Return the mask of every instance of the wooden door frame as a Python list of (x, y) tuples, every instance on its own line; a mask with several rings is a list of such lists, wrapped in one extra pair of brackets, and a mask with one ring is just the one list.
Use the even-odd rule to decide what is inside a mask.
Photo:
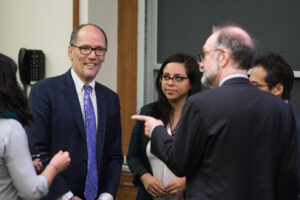
[(135, 121), (131, 119), (131, 115), (136, 114), (137, 94), (137, 22), (138, 4), (138, 0), (118, 0), (118, 48), (117, 83), (117, 92), (120, 98), (121, 110), (122, 136), (122, 147), (124, 155), (127, 155), (130, 139), (132, 129), (135, 123)]
[(79, 24), (79, 0), (73, 0), (73, 29), (77, 27)]
[[(124, 155), (127, 155), (132, 128), (133, 128), (135, 121), (131, 119), (131, 115), (136, 114), (137, 84), (137, 26), (138, 0), (118, 0), (118, 38), (117, 77), (117, 92), (120, 98), (121, 112), (122, 134), (122, 148)], [(73, 0), (73, 29), (79, 25), (79, 0)]]

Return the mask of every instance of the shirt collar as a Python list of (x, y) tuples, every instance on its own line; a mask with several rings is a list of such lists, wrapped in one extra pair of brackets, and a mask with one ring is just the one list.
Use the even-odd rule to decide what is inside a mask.
[[(83, 87), (85, 84), (78, 76), (73, 69), (72, 67), (71, 69), (71, 74), (72, 78), (73, 78), (77, 93), (81, 91), (83, 91)], [(92, 87), (92, 91), (94, 90), (95, 84), (95, 79), (94, 79), (88, 84)]]
[(248, 79), (248, 76), (244, 74), (232, 74), (234, 75), (230, 75), (226, 77), (220, 82), (219, 87), (223, 85), (224, 82), (230, 79), (237, 78), (243, 78)]

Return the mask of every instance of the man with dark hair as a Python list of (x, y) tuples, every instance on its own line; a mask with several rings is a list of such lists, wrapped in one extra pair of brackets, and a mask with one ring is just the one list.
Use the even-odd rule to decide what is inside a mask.
[(113, 200), (116, 194), (119, 183), (123, 158), (121, 144), (121, 134), (120, 107), (118, 95), (103, 85), (95, 81), (95, 79), (104, 61), (107, 49), (107, 40), (106, 35), (101, 28), (93, 24), (86, 24), (76, 27), (72, 33), (68, 50), (68, 55), (72, 65), (71, 69), (63, 75), (42, 80), (32, 86), (29, 99), (30, 105), (33, 111), (34, 121), (33, 126), (27, 129), (31, 150), (33, 154), (47, 152), (50, 156), (62, 148), (69, 151), (72, 161), (68, 169), (56, 177), (50, 189), (47, 199), (57, 199), (62, 200), (77, 199), (96, 200), (94, 199), (109, 200)]
[[(270, 93), (281, 98), (287, 102), (291, 97), (291, 92), (293, 85), (294, 78), (294, 74), (292, 68), (279, 54), (272, 53), (268, 53), (264, 55), (257, 58), (254, 62), (254, 64), (250, 74), (250, 80), (253, 86), (257, 87), (259, 89)], [(298, 192), (300, 195), (300, 134), (300, 115), (295, 112), (295, 117), (297, 126), (298, 136), (298, 145), (297, 160), (298, 182)]]
[(289, 105), (278, 98), (256, 89), (249, 82), (247, 73), (252, 64), (255, 54), (255, 46), (253, 40), (247, 32), (235, 24), (214, 28), (212, 35), (207, 40), (203, 47), (204, 56), (199, 66), (204, 70), (201, 82), (212, 89), (203, 91), (190, 97), (185, 104), (174, 139), (168, 135), (161, 121), (151, 117), (136, 115), (131, 118), (145, 121), (145, 134), (151, 138), (151, 152), (166, 163), (171, 170), (178, 176), (186, 176), (186, 199), (193, 200), (239, 200), (243, 199), (268, 200), (280, 199), (291, 200), (296, 199), (296, 175), (295, 171), (296, 163), (296, 130), (293, 112)]
[(256, 87), (260, 89), (271, 93), (285, 100), (289, 100), (291, 95), (290, 94), (293, 84), (294, 78), (294, 74), (292, 68), (279, 54), (271, 53), (266, 54), (266, 55), (258, 57), (254, 62), (253, 67), (250, 74), (250, 82)]

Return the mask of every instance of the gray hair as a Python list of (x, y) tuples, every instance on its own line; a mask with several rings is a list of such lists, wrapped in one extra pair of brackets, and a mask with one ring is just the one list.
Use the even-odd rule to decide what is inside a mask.
[(232, 61), (237, 64), (239, 69), (244, 69), (248, 70), (252, 67), (256, 52), (254, 41), (248, 33), (243, 29), (239, 26), (234, 24), (225, 24), (227, 25), (217, 26), (213, 27), (213, 33), (219, 32), (217, 33), (219, 33), (216, 40), (216, 47), (219, 48), (224, 48), (230, 51)]

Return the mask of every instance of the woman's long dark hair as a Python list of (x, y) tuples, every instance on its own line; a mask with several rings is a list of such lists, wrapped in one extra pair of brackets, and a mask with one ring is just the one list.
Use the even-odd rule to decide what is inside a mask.
[(158, 95), (158, 100), (154, 104), (152, 109), (150, 113), (153, 117), (160, 119), (164, 122), (165, 125), (169, 123), (170, 118), (170, 114), (173, 110), (173, 108), (164, 94), (161, 88), (161, 81), (164, 69), (167, 64), (173, 62), (180, 63), (184, 64), (191, 86), (192, 86), (190, 91), (189, 92), (188, 96), (192, 95), (200, 91), (201, 91), (201, 76), (197, 62), (192, 56), (180, 53), (171, 56), (166, 59), (162, 65), (159, 71), (159, 73), (156, 80), (156, 84), (155, 84)]
[(12, 112), (16, 113), (18, 118), (23, 125), (29, 125), (32, 123), (33, 119), (25, 94), (22, 91), (18, 83), (16, 78), (17, 66), (15, 62), (10, 58), (0, 53), (0, 114), (4, 114), (6, 112)]

